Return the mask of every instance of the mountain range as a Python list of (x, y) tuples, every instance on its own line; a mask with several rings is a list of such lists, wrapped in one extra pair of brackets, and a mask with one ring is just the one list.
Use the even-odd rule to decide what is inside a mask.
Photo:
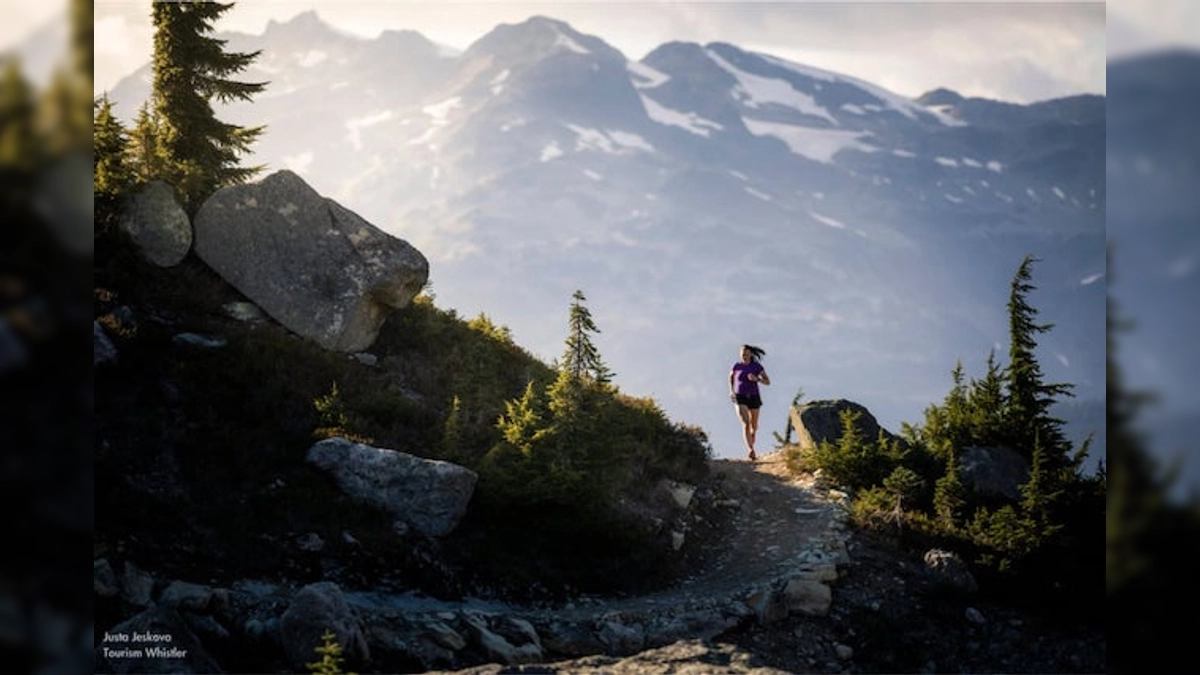
[[(322, 193), (425, 253), (437, 304), (471, 317), (481, 312), (512, 329), (514, 340), (549, 362), (562, 353), (572, 292), (581, 289), (600, 332), (595, 342), (623, 392), (655, 398), (673, 419), (705, 428), (719, 457), (742, 454), (739, 428), (727, 399), (727, 375), (742, 343), (762, 345), (771, 379), (759, 437), (783, 431), (792, 399), (849, 398), (865, 405), (889, 429), (921, 420), (923, 409), (946, 396), (958, 360), (969, 377), (980, 377), (989, 352), (1007, 361), (1009, 282), (1026, 253), (1038, 257), (1030, 301), (1054, 329), (1040, 336), (1040, 357), (1047, 381), (1072, 383), (1081, 403), (1103, 401), (1106, 293), (1106, 99), (1085, 94), (1026, 105), (971, 98), (941, 88), (911, 100), (859, 79), (722, 43), (667, 42), (635, 62), (602, 40), (544, 15), (497, 27), (459, 53), (409, 30), (386, 30), (372, 40), (342, 33), (311, 12), (268, 25), (261, 35), (224, 33), (228, 50), (262, 52), (237, 79), (270, 83), (252, 102), (223, 105), (217, 114), (230, 123), (268, 126), (247, 162), (294, 170)], [(121, 118), (130, 123), (151, 90), (149, 64), (107, 92)], [(1076, 438), (1097, 427), (1072, 422)]]

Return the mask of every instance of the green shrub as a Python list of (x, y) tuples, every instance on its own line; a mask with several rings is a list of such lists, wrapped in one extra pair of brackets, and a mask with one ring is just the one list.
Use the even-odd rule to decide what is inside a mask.
[(879, 440), (867, 441), (856, 426), (862, 412), (844, 409), (840, 414), (842, 433), (836, 443), (824, 441), (810, 451), (807, 464), (813, 468), (822, 470), (833, 483), (852, 489), (868, 488), (879, 485), (898, 465), (896, 449)]

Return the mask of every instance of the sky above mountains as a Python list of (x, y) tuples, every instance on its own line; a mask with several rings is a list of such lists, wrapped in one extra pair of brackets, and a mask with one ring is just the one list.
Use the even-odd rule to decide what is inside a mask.
[[(871, 81), (902, 95), (914, 97), (937, 87), (948, 87), (967, 95), (1024, 103), (1080, 93), (1105, 93), (1105, 4), (1096, 2), (1052, 2), (992, 3), (970, 2), (623, 2), (618, 4), (595, 2), (318, 2), (303, 1), (239, 2), (223, 19), (218, 29), (260, 34), (270, 21), (286, 21), (303, 12), (315, 9), (324, 21), (353, 34), (372, 38), (385, 29), (412, 29), (449, 48), (464, 49), (500, 23), (518, 23), (536, 14), (564, 20), (581, 33), (599, 36), (635, 61), (667, 41), (725, 42)], [(149, 59), (151, 34), (148, 3), (144, 1), (100, 0), (95, 3), (97, 93), (105, 90)], [(1145, 31), (1145, 23), (1132, 22), (1122, 34), (1132, 37)]]

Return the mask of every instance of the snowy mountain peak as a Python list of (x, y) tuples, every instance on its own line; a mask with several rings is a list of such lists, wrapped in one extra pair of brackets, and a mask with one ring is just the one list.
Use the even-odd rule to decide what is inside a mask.
[(264, 35), (265, 39), (296, 41), (297, 40), (311, 40), (315, 42), (332, 39), (345, 39), (351, 36), (326, 22), (319, 16), (316, 10), (309, 10), (300, 13), (286, 21), (269, 20)]
[(565, 22), (543, 16), (534, 16), (518, 24), (501, 24), (471, 45), (465, 54), (468, 58), (490, 56), (506, 64), (530, 63), (551, 56), (569, 55), (608, 59), (618, 58), (624, 60), (616, 50), (598, 38), (579, 33)]
[[(775, 345), (774, 372), (803, 374), (805, 390), (836, 390), (846, 382), (878, 382), (877, 408), (895, 423), (913, 391), (927, 401), (944, 393), (943, 368), (961, 356), (984, 355), (1005, 332), (1003, 292), (1020, 257), (1031, 251), (1044, 260), (1046, 304), (1066, 363), (1048, 376), (1094, 394), (1103, 378), (1104, 285), (1077, 282), (1104, 271), (1105, 132), (1103, 100), (1028, 106), (964, 99), (949, 115), (865, 81), (724, 43), (668, 42), (635, 63), (601, 40), (544, 15), (497, 27), (450, 59), (415, 32), (387, 32), (376, 39), (341, 37), (311, 11), (247, 39), (238, 49), (263, 49), (255, 68), (272, 84), (252, 103), (231, 105), (221, 113), (233, 122), (268, 126), (247, 162), (294, 170), (320, 191), (421, 250), (431, 261), (440, 301), (470, 316), (485, 310), (538, 353), (554, 354), (561, 343), (560, 313), (572, 290), (586, 288), (615, 340), (603, 346), (628, 392), (653, 392), (676, 417), (726, 430), (717, 447), (739, 447), (723, 396), (708, 396), (732, 346), (749, 339)], [(132, 76), (113, 96), (130, 120), (148, 93), (146, 83)], [(892, 381), (904, 381), (904, 391), (885, 391)]]

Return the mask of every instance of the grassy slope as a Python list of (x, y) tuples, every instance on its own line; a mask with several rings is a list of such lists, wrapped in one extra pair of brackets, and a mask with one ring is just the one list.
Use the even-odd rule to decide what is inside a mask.
[[(446, 595), (486, 589), (525, 593), (535, 586), (555, 594), (567, 588), (596, 592), (633, 590), (625, 582), (657, 583), (670, 577), (669, 561), (644, 532), (620, 526), (614, 514), (580, 514), (515, 505), (501, 510), (477, 508), (478, 495), (459, 530), (438, 542), (396, 535), (388, 518), (341, 495), (326, 477), (304, 464), (304, 452), (322, 435), (341, 431), (382, 446), (430, 458), (443, 458), (442, 435), (452, 399), (460, 397), (464, 441), (447, 458), (472, 466), (498, 439), (494, 424), (506, 400), (519, 397), (530, 380), (543, 387), (555, 373), (498, 332), (439, 309), (427, 298), (393, 314), (370, 351), (378, 358), (376, 366), (364, 365), (350, 355), (328, 352), (269, 321), (246, 323), (226, 317), (221, 306), (242, 298), (193, 255), (171, 270), (147, 265), (120, 243), (107, 242), (97, 250), (95, 314), (119, 347), (119, 361), (96, 371), (96, 555), (117, 555), (166, 577), (227, 582), (247, 577), (309, 581), (327, 577), (354, 586), (390, 584)], [(703, 471), (691, 460), (653, 468), (625, 493), (635, 496), (659, 477), (699, 479)], [(224, 348), (206, 349), (173, 344), (172, 338), (184, 331), (226, 339)], [(313, 531), (327, 544), (320, 553), (302, 551), (295, 542)], [(320, 412), (314, 402), (330, 395), (336, 385), (335, 415)]]

